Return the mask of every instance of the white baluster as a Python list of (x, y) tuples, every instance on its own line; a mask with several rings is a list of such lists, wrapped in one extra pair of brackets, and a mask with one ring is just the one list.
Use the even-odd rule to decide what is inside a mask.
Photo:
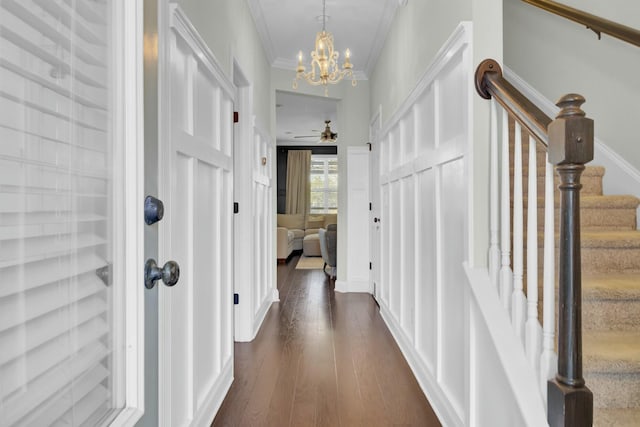
[(501, 259), (500, 282), (500, 293), (502, 302), (505, 309), (510, 310), (511, 304), (511, 298), (513, 287), (513, 273), (510, 265), (511, 261), (511, 234), (510, 211), (510, 189), (509, 144), (508, 115), (507, 111), (503, 109), (502, 128), (502, 149), (501, 188)]
[(528, 197), (527, 222), (527, 302), (526, 343), (525, 347), (528, 360), (537, 372), (539, 368), (540, 355), (541, 353), (542, 328), (538, 320), (538, 240), (537, 217), (537, 173), (536, 142), (530, 135), (529, 140)]
[(544, 231), (544, 248), (543, 297), (543, 349), (540, 361), (540, 385), (545, 404), (547, 400), (547, 381), (555, 377), (557, 370), (557, 355), (554, 350), (555, 316), (555, 227), (554, 223), (555, 207), (554, 188), (555, 190), (553, 166), (549, 162), (547, 153), (545, 180), (545, 208)]
[(499, 286), (500, 252), (498, 242), (499, 224), (498, 226), (499, 215), (498, 170), (499, 170), (498, 157), (498, 136), (497, 113), (497, 104), (494, 98), (491, 99), (490, 138), (490, 235), (490, 246), (488, 256), (489, 271), (491, 283), (495, 286), (497, 292), (500, 292)]
[(515, 126), (514, 149), (514, 196), (513, 219), (513, 286), (514, 288), (512, 298), (512, 323), (516, 334), (522, 341), (524, 346), (524, 331), (526, 307), (526, 299), (523, 290), (523, 197), (522, 176), (523, 172), (522, 167), (522, 145), (521, 128), (520, 124), (516, 121)]

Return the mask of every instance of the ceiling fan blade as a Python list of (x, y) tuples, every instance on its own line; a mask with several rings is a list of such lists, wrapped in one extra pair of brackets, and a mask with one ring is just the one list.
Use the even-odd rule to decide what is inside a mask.
[(294, 136), (294, 138), (318, 138), (318, 135), (308, 135), (306, 136)]

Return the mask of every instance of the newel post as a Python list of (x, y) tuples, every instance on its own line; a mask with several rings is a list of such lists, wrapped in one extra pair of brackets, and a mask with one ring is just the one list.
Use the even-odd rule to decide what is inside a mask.
[(548, 125), (549, 145), (549, 161), (555, 165), (560, 178), (560, 232), (558, 273), (559, 277), (558, 355), (558, 368), (556, 377), (548, 382), (548, 422), (551, 427), (592, 426), (593, 420), (593, 397), (582, 376), (581, 267), (580, 242), (580, 177), (586, 163), (593, 159), (594, 145), (593, 121), (586, 117), (580, 106), (586, 101), (581, 95), (569, 94), (564, 96), (556, 103), (561, 109), (556, 118)]

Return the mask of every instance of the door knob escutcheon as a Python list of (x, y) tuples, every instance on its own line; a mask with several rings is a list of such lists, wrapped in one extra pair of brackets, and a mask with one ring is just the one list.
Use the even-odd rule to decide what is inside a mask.
[(174, 261), (167, 261), (162, 268), (158, 267), (156, 261), (153, 259), (148, 259), (145, 264), (145, 287), (149, 289), (153, 288), (156, 281), (161, 279), (167, 286), (174, 286), (178, 282), (180, 274), (180, 269), (178, 263)]

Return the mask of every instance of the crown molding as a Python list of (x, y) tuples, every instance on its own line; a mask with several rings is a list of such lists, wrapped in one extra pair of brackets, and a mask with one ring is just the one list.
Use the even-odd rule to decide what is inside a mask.
[(256, 29), (258, 33), (267, 57), (269, 63), (273, 65), (275, 58), (275, 49), (267, 27), (262, 9), (258, 0), (247, 0), (247, 4), (251, 15), (252, 15)]
[(397, 0), (387, 0), (383, 14), (383, 19), (378, 27), (372, 46), (369, 57), (366, 63), (365, 70), (366, 75), (371, 75), (383, 48), (395, 15), (396, 10), (399, 4)]

